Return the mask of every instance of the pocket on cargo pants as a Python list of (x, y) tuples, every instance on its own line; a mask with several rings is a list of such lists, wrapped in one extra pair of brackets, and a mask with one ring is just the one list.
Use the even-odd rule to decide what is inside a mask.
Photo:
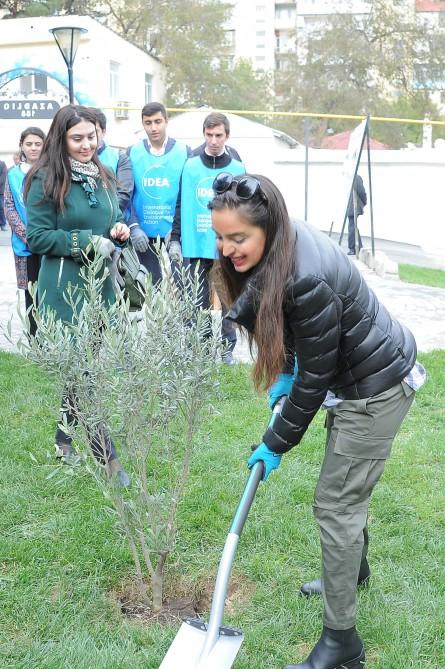
[(373, 489), (383, 472), (386, 460), (390, 454), (394, 437), (411, 404), (414, 395), (406, 385), (400, 384), (374, 397), (361, 400), (345, 400), (329, 411), (328, 427), (330, 427), (325, 456), (314, 497), (314, 513), (319, 526), (323, 560), (324, 598), (324, 624), (335, 629), (344, 629), (355, 624), (356, 606), (356, 585), (363, 544), (363, 530), (366, 525), (369, 500)]

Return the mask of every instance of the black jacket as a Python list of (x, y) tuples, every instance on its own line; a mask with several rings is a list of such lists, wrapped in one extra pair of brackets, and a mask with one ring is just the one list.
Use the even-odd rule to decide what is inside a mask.
[(354, 180), (354, 187), (349, 200), (347, 214), (348, 217), (354, 217), (354, 198), (353, 196), (354, 190), (356, 195), (356, 215), (362, 215), (365, 207), (367, 203), (367, 196), (361, 176), (357, 174)]
[[(268, 447), (278, 453), (286, 452), (299, 442), (330, 389), (339, 397), (345, 399), (363, 399), (385, 391), (402, 380), (416, 363), (416, 343), (411, 332), (392, 317), (370, 289), (353, 263), (329, 237), (308, 224), (298, 221), (293, 223), (296, 230), (294, 273), (285, 290), (283, 305), (285, 328), (285, 346), (288, 353), (285, 372), (292, 372), (295, 355), (298, 362), (298, 374), (292, 390), (272, 428), (268, 429), (263, 438)], [(254, 275), (227, 315), (252, 332), (256, 316)]]

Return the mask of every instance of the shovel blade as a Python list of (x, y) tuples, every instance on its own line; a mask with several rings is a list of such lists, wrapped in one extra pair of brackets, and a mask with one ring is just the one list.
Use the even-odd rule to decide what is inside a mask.
[(210, 653), (204, 659), (201, 656), (206, 638), (206, 628), (204, 624), (199, 628), (185, 621), (181, 626), (174, 640), (162, 662), (159, 669), (230, 669), (232, 666), (241, 645), (245, 636), (237, 630), (234, 634), (220, 634)]

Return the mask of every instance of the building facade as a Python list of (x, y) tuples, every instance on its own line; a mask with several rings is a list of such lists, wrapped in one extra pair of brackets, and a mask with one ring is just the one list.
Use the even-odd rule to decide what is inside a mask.
[(10, 165), (10, 155), (16, 150), (19, 136), (22, 130), (29, 125), (40, 126), (45, 132), (49, 127), (52, 118), (58, 109), (69, 102), (67, 67), (49, 29), (68, 25), (83, 28), (88, 32), (82, 33), (74, 64), (74, 94), (76, 103), (101, 107), (106, 114), (108, 122), (108, 136), (111, 143), (122, 147), (132, 143), (135, 131), (140, 128), (140, 110), (145, 103), (154, 100), (163, 100), (165, 88), (163, 67), (159, 61), (128, 42), (92, 18), (83, 16), (56, 16), (47, 17), (0, 20), (0, 138), (0, 155), (6, 156)]
[[(269, 71), (286, 69), (286, 63), (290, 54), (295, 54), (299, 39), (307, 37), (311, 30), (334, 14), (352, 14), (358, 16), (366, 16), (372, 9), (372, 0), (232, 0), (232, 17), (226, 28), (228, 53), (234, 58), (242, 58), (250, 60), (254, 69)], [(399, 0), (398, 4), (400, 11), (416, 13), (424, 20), (428, 21), (432, 28), (437, 26), (445, 27), (445, 0)]]

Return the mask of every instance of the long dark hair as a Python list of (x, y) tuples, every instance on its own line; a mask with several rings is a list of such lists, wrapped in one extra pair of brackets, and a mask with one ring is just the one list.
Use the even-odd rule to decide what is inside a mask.
[[(24, 191), (25, 202), (33, 176), (43, 167), (46, 171), (44, 182), (44, 197), (53, 201), (57, 210), (64, 211), (64, 200), (68, 193), (71, 185), (71, 168), (66, 143), (66, 132), (84, 120), (96, 127), (96, 114), (89, 108), (78, 105), (67, 105), (59, 110), (54, 117), (43, 146), (41, 155), (36, 163), (29, 172), (25, 181)], [(111, 180), (109, 175), (102, 165), (95, 152), (91, 160), (97, 165), (104, 185), (108, 186)]]
[(19, 141), (19, 149), (20, 161), (23, 162), (27, 159), (24, 153), (22, 148), (24, 142), (29, 135), (33, 135), (38, 136), (44, 143), (46, 136), (40, 127), (29, 126), (21, 133)]
[(259, 181), (265, 199), (258, 194), (248, 200), (239, 199), (233, 189), (216, 195), (209, 205), (210, 210), (236, 209), (247, 222), (264, 230), (266, 236), (264, 254), (258, 265), (245, 273), (236, 272), (230, 259), (220, 255), (213, 274), (216, 283), (223, 291), (223, 298), (231, 305), (242, 293), (249, 280), (257, 294), (255, 307), (256, 317), (254, 332), (248, 334), (250, 346), (255, 342), (257, 349), (257, 355), (253, 373), (254, 384), (257, 389), (269, 387), (282, 370), (284, 359), (284, 323), (282, 303), (286, 284), (292, 274), (294, 266), (294, 250), (295, 236), (292, 231), (284, 198), (278, 189), (266, 176), (249, 174)]

